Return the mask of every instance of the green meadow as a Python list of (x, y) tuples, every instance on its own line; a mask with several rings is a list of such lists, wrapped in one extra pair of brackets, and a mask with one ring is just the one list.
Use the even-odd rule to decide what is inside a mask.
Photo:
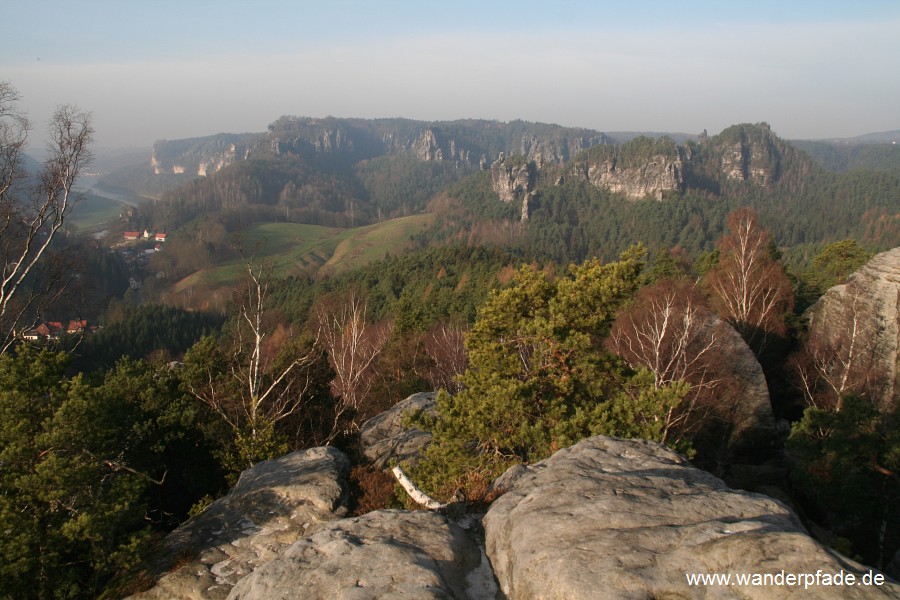
[[(289, 223), (265, 223), (256, 225), (243, 232), (241, 241), (245, 254), (253, 257), (254, 261), (265, 263), (275, 278), (304, 275), (316, 278), (336, 275), (384, 258), (388, 254), (399, 254), (408, 246), (411, 236), (421, 231), (433, 222), (433, 214), (421, 214), (386, 221), (358, 228), (344, 229), (313, 225)], [(211, 269), (196, 272), (184, 278), (175, 285), (175, 292), (190, 288), (210, 289), (234, 286), (240, 279), (245, 268), (242, 259), (235, 259)]]

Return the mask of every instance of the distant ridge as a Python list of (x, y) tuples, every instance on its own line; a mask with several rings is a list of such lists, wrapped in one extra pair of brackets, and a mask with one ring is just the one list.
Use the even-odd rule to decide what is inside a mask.
[(823, 138), (803, 140), (803, 141), (844, 144), (858, 144), (881, 143), (896, 143), (900, 142), (900, 130), (892, 130), (890, 131), (870, 133), (852, 137), (840, 138)]
[(664, 137), (668, 137), (680, 144), (690, 141), (695, 141), (700, 137), (699, 134), (692, 134), (680, 132), (637, 131), (605, 131), (604, 133), (611, 138), (620, 143), (626, 142), (639, 137), (646, 137), (656, 139)]

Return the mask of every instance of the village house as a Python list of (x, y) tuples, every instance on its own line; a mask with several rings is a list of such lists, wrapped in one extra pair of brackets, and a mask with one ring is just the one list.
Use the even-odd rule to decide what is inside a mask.
[(71, 335), (92, 333), (97, 327), (90, 327), (87, 320), (69, 320), (65, 326), (60, 321), (49, 321), (41, 322), (35, 327), (22, 333), (22, 338), (31, 341), (38, 341), (57, 340), (64, 334)]

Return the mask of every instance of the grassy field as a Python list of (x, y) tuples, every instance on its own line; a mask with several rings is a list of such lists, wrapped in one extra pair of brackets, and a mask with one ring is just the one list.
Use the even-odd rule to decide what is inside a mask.
[(433, 223), (434, 218), (432, 214), (421, 214), (387, 221), (364, 227), (347, 230), (344, 237), (327, 260), (318, 271), (318, 276), (331, 276), (363, 266), (371, 262), (382, 259), (387, 253), (398, 254), (405, 249), (411, 236), (422, 231)]
[(124, 205), (118, 201), (87, 193), (84, 198), (75, 206), (67, 221), (81, 232), (93, 232), (104, 228), (106, 223), (117, 218), (123, 209)]
[[(313, 277), (333, 276), (383, 258), (388, 253), (399, 254), (407, 247), (410, 236), (424, 229), (433, 222), (433, 215), (421, 214), (392, 220), (354, 229), (340, 229), (313, 225), (284, 223), (268, 223), (256, 225), (244, 232), (241, 242), (246, 254), (253, 255), (255, 260), (264, 261), (270, 266), (275, 277), (306, 275)], [(173, 290), (177, 293), (192, 288), (197, 291), (233, 286), (239, 281), (245, 267), (240, 259), (192, 274), (178, 282)]]

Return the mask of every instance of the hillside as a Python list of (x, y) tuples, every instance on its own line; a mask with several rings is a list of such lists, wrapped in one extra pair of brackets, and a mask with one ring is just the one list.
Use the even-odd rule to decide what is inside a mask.
[[(900, 147), (895, 140), (876, 137), (870, 141), (859, 141), (867, 138), (853, 138), (848, 141), (792, 141), (791, 144), (809, 154), (816, 162), (829, 171), (842, 172), (857, 169), (865, 169), (875, 171), (883, 171), (895, 174), (900, 174)], [(895, 137), (900, 138), (894, 131)]]
[[(433, 215), (424, 214), (390, 220), (366, 226), (346, 229), (295, 223), (260, 223), (241, 232), (241, 243), (246, 252), (256, 262), (264, 264), (274, 278), (303, 277), (319, 278), (336, 275), (365, 266), (390, 254), (401, 254), (408, 248), (411, 237), (428, 227), (433, 219)], [(236, 256), (210, 268), (199, 270), (177, 281), (171, 288), (172, 300), (187, 293), (203, 297), (211, 295), (218, 290), (228, 290), (240, 282), (246, 268), (242, 258)]]

